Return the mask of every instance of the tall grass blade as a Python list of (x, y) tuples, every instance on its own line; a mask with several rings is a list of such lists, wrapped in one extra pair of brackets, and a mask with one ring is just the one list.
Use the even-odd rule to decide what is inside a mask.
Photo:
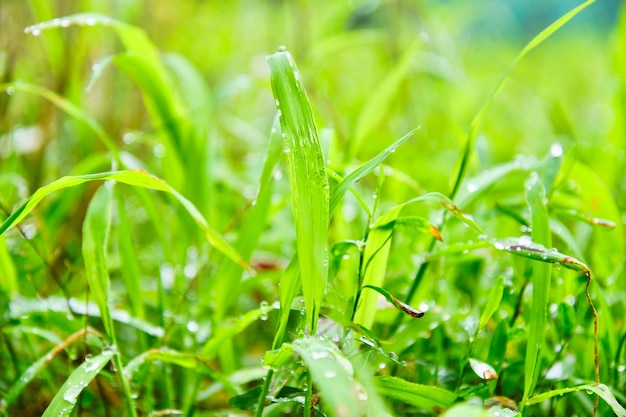
[[(542, 367), (542, 353), (545, 340), (550, 287), (552, 269), (550, 265), (543, 263), (535, 263), (532, 265), (533, 271), (533, 287), (528, 340), (525, 363), (524, 401), (532, 394), (537, 383)], [(526, 184), (528, 204), (531, 212), (532, 240), (547, 247), (551, 247), (552, 243), (545, 189), (537, 173), (532, 173)]]
[(558, 19), (532, 39), (521, 51), (505, 71), (490, 96), (475, 116), (471, 122), (467, 140), (456, 164), (453, 187), (449, 196), (454, 199), (465, 176), (471, 155), (472, 155), (476, 144), (476, 140), (483, 126), (483, 121), (495, 98), (502, 89), (508, 80), (512, 71), (519, 62), (531, 51), (543, 42), (575, 16), (596, 1), (594, 0), (587, 0), (587, 1), (571, 10)]
[(0, 292), (6, 296), (9, 296), (17, 292), (18, 288), (17, 274), (15, 266), (12, 260), (6, 244), (4, 236), (0, 236)]
[(584, 391), (590, 393), (596, 394), (606, 402), (611, 408), (616, 417), (626, 417), (626, 409), (618, 402), (610, 388), (603, 384), (587, 384), (573, 387), (562, 388), (553, 390), (539, 394), (527, 399), (526, 405), (530, 405), (537, 404), (555, 397), (560, 397), (566, 394)]
[(296, 226), (296, 240), (300, 274), (305, 301), (308, 327), (311, 334), (315, 332), (319, 313), (327, 280), (327, 240), (329, 216), (329, 187), (323, 158), (317, 131), (308, 99), (300, 78), (300, 74), (289, 52), (282, 50), (268, 57), (272, 87), (279, 115), (284, 141), (284, 151), (287, 155), (290, 176), (292, 209)]
[(78, 396), (91, 381), (112, 358), (115, 352), (111, 350), (105, 350), (99, 355), (84, 361), (70, 376), (56, 394), (52, 401), (41, 417), (65, 417), (70, 416), (77, 402)]
[(91, 296), (98, 306), (104, 327), (111, 343), (115, 344), (115, 334), (109, 306), (109, 277), (107, 267), (107, 251), (108, 237), (111, 219), (113, 196), (112, 183), (105, 183), (95, 194), (89, 204), (83, 227), (83, 234), (82, 253)]

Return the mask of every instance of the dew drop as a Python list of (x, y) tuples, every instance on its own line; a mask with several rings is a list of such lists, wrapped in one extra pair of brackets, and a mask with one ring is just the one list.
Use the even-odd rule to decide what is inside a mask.
[(337, 375), (335, 371), (331, 370), (327, 370), (324, 372), (324, 376), (327, 378), (333, 378)]
[(557, 158), (563, 155), (563, 149), (560, 143), (555, 143), (551, 146), (550, 151), (551, 156)]
[(467, 189), (469, 193), (471, 193), (476, 192), (479, 188), (479, 186), (473, 183), (468, 183), (467, 185)]
[(14, 94), (15, 92), (15, 87), (11, 86), (10, 85), (7, 89), (6, 87), (6, 94), (10, 96)]
[(93, 18), (88, 18), (85, 20), (85, 24), (88, 26), (95, 26), (97, 22), (97, 19)]
[(287, 47), (283, 45), (281, 45), (280, 47), (279, 45), (278, 51), (281, 52), (287, 52)]
[(69, 27), (71, 23), (72, 22), (68, 19), (61, 19), (60, 23), (61, 27)]

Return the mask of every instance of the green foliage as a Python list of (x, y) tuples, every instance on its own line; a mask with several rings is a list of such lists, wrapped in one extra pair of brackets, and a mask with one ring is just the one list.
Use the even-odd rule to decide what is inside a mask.
[[(626, 9), (613, 10), (611, 24), (592, 24), (588, 18), (610, 6), (589, 0), (529, 31), (519, 7), (503, 2), (319, 2), (154, 2), (149, 9), (140, 1), (67, 3), (35, 0), (0, 4), (4, 37), (0, 42), (0, 133), (0, 415), (148, 415), (457, 416), (626, 415), (626, 339), (624, 273), (624, 126)], [(536, 10), (551, 11), (549, 1)]]

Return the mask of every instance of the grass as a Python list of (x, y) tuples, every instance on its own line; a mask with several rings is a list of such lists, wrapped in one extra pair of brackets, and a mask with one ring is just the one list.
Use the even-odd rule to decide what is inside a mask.
[(623, 181), (624, 9), (612, 25), (593, 25), (589, 18), (607, 5), (592, 1), (576, 4), (541, 32), (497, 37), (480, 34), (498, 27), (473, 15), (451, 13), (461, 4), (311, 4), (299, 2), (160, 3), (144, 15), (139, 1), (119, 7), (103, 2), (80, 2), (68, 9), (59, 2), (3, 2), (6, 36), (0, 47), (0, 183), (0, 414), (5, 415), (148, 415), (509, 416), (626, 415), (626, 351), (623, 216), (626, 192)]

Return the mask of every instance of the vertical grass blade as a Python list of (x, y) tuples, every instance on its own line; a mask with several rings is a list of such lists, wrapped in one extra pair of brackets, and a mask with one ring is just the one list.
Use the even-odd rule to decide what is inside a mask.
[[(533, 267), (533, 287), (531, 313), (528, 342), (525, 363), (524, 401), (531, 395), (537, 383), (541, 369), (541, 357), (545, 336), (549, 298), (549, 293), (552, 269), (549, 263), (542, 263), (534, 262)], [(545, 189), (538, 175), (533, 172), (526, 184), (528, 204), (530, 208), (532, 221), (532, 240), (548, 248), (552, 247), (548, 210), (547, 212)]]
[(296, 240), (300, 274), (305, 302), (309, 331), (314, 334), (327, 279), (327, 241), (329, 210), (329, 187), (316, 126), (308, 99), (300, 78), (300, 74), (289, 52), (284, 49), (268, 57), (268, 63), (273, 91), (280, 119), (284, 142), (284, 151), (288, 158), (291, 190), (291, 200), (296, 229)]

